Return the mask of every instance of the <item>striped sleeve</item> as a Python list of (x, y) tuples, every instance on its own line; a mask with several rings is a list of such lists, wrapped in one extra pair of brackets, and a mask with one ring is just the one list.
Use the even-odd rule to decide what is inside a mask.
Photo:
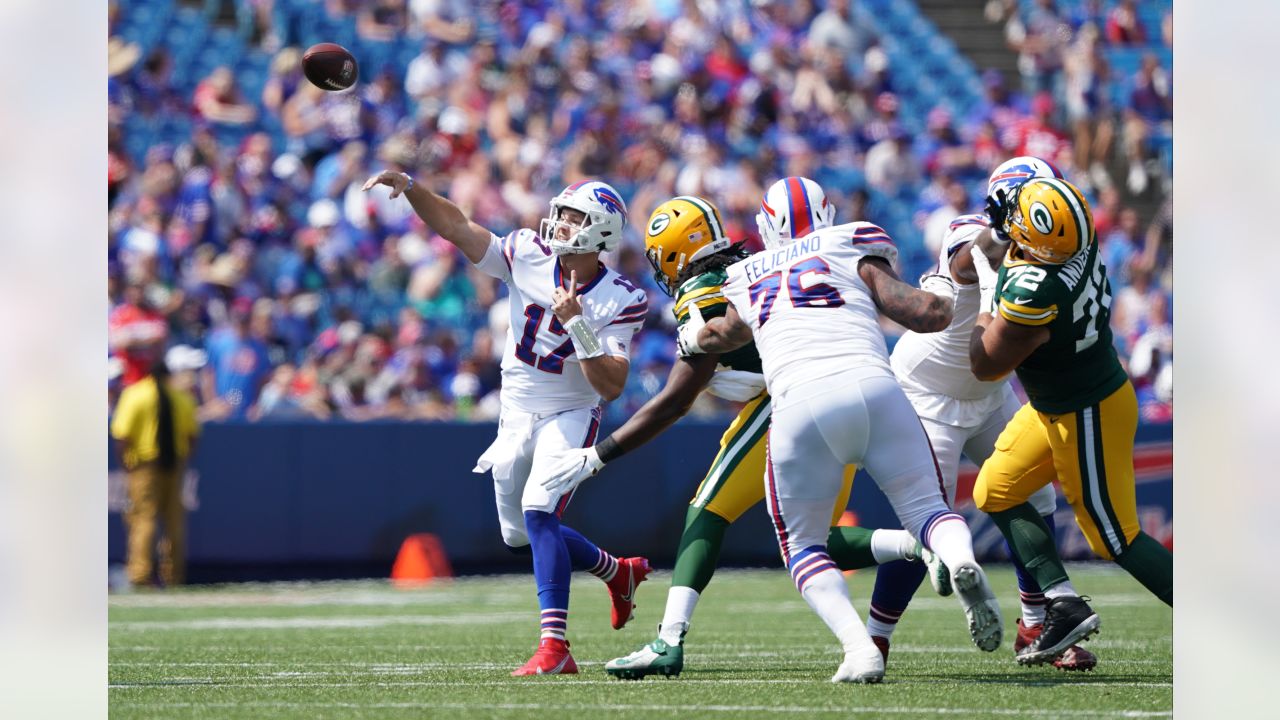
[(608, 325), (642, 324), (648, 313), (648, 302), (647, 297), (641, 290), (629, 297), (629, 304), (622, 309)]
[(998, 303), (1000, 315), (1010, 322), (1023, 325), (1034, 326), (1046, 325), (1054, 320), (1059, 313), (1057, 304), (1052, 304), (1047, 307), (1037, 307), (1032, 305), (1032, 300), (1027, 298), (1028, 302), (1024, 303), (1017, 302), (1020, 298), (1012, 298), (1001, 296)]
[(898, 253), (894, 242), (885, 230), (878, 226), (870, 223), (859, 222), (852, 232), (850, 241), (854, 248), (866, 255), (882, 257), (892, 263), (896, 261)]

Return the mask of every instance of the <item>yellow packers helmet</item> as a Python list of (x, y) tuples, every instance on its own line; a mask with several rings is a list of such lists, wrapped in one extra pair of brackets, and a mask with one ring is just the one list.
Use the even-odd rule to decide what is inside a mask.
[(1026, 255), (1037, 261), (1049, 264), (1063, 264), (1088, 247), (1094, 237), (1094, 222), (1088, 203), (1077, 188), (1065, 180), (1056, 178), (1033, 178), (1014, 189), (1009, 200), (1009, 210), (1004, 225), (1004, 231)]
[(645, 236), (646, 256), (654, 269), (654, 278), (658, 285), (672, 295), (678, 287), (677, 278), (692, 263), (715, 254), (730, 247), (732, 243), (726, 234), (721, 216), (717, 208), (708, 201), (694, 196), (678, 196), (663, 203), (654, 210), (647, 223)]

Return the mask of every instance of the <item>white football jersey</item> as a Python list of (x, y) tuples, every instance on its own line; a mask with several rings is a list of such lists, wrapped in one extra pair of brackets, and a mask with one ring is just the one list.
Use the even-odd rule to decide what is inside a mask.
[[(570, 279), (561, 276), (560, 263), (549, 247), (533, 230), (520, 229), (502, 238), (493, 235), (487, 253), (476, 266), (485, 273), (502, 280), (509, 286), (510, 324), (502, 360), (502, 405), (530, 413), (544, 414), (597, 406), (601, 399), (583, 373), (571, 339), (551, 310), (553, 288), (566, 285)], [(608, 355), (629, 357), (631, 338), (641, 327), (647, 312), (647, 296), (619, 274), (601, 264), (599, 273), (589, 284), (580, 286), (577, 292), (584, 318), (597, 333)]]
[[(967, 425), (983, 421), (1001, 402), (1002, 390), (1009, 380), (990, 382), (979, 381), (972, 373), (969, 356), (970, 338), (978, 316), (980, 291), (977, 283), (967, 285), (956, 283), (957, 292), (952, 322), (945, 330), (934, 333), (917, 333), (910, 330), (899, 339), (890, 358), (893, 370), (921, 416), (949, 424)], [(962, 215), (951, 222), (940, 253), (936, 272), (951, 277), (950, 263), (956, 252), (968, 252), (965, 246), (990, 224), (984, 215)], [(950, 404), (945, 397), (932, 402), (920, 395), (943, 395), (963, 402)]]
[(788, 393), (801, 385), (855, 367), (876, 367), (891, 375), (886, 346), (878, 321), (878, 311), (858, 271), (858, 261), (865, 256), (880, 256), (892, 263), (898, 254), (889, 236), (880, 227), (861, 221), (818, 230), (778, 248), (759, 252), (731, 266), (723, 291), (742, 319), (751, 326), (775, 408), (786, 405)]

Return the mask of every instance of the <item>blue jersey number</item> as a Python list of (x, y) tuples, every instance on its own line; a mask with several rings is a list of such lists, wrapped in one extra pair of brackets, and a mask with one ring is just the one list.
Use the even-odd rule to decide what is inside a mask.
[[(842, 306), (845, 302), (835, 287), (823, 282), (811, 282), (806, 286), (804, 279), (806, 275), (830, 275), (829, 265), (821, 258), (812, 257), (791, 267), (787, 272), (787, 283), (789, 299), (793, 307), (817, 307), (834, 308)], [(781, 269), (762, 277), (749, 287), (749, 300), (754, 305), (759, 300), (761, 305), (759, 320), (761, 328), (768, 319), (781, 287)]]
[[(575, 351), (571, 340), (567, 340), (546, 356), (540, 358), (533, 350), (540, 325), (546, 313), (546, 308), (535, 304), (530, 304), (525, 309), (526, 321), (522, 338), (515, 348), (515, 356), (522, 361), (543, 371), (554, 374), (562, 374), (564, 359)], [(548, 329), (555, 335), (564, 336), (566, 332), (557, 317), (552, 314)]]

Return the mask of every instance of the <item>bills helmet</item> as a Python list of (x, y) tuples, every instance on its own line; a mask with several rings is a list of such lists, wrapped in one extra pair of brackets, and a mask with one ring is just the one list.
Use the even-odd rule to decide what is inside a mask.
[(835, 218), (835, 209), (818, 183), (807, 178), (792, 176), (775, 182), (766, 192), (756, 219), (761, 238), (766, 248), (774, 248), (811, 233), (816, 230), (832, 226)]
[[(618, 192), (611, 186), (603, 182), (587, 180), (569, 185), (550, 201), (550, 213), (540, 224), (539, 234), (557, 255), (575, 254), (608, 251), (616, 247), (621, 240), (626, 220), (627, 209)], [(585, 216), (580, 223), (569, 222), (561, 217), (564, 209), (580, 211)]]
[(1020, 156), (1011, 159), (998, 166), (990, 176), (987, 193), (987, 198), (995, 198), (997, 190), (1003, 190), (1007, 197), (1014, 188), (1032, 178), (1052, 178), (1063, 179), (1064, 175), (1052, 164), (1044, 160), (1030, 156)]

